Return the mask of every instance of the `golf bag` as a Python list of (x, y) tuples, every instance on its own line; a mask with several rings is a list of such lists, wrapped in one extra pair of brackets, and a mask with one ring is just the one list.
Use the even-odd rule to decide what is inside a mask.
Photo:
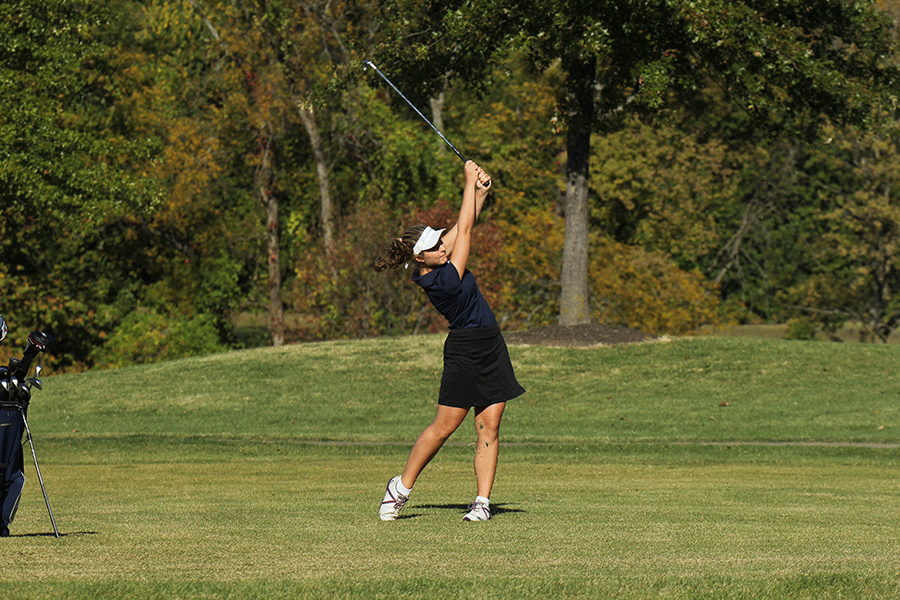
[[(40, 366), (36, 367), (36, 377), (27, 378), (31, 363), (37, 354), (48, 349), (53, 341), (52, 337), (42, 332), (31, 332), (22, 359), (10, 358), (9, 366), (0, 366), (0, 473), (3, 477), (0, 481), (0, 537), (9, 536), (9, 527), (15, 516), (25, 481), (23, 447), (23, 435), (27, 437), (33, 453), (33, 445), (27, 423), (27, 411), (33, 386), (41, 390), (41, 383), (37, 376), (40, 371)], [(6, 325), (0, 315), (0, 333), (6, 333)], [(43, 489), (43, 483), (35, 455), (35, 466)], [(47, 506), (53, 520), (48, 500)], [(59, 536), (54, 522), (54, 532)], [(44, 489), (45, 501), (47, 497)]]
[[(23, 450), (24, 422), (18, 408), (4, 406), (0, 410), (0, 470), (2, 470), (2, 482), (0, 482), (0, 536), (6, 536), (9, 532), (9, 527), (15, 517), (25, 480)], [(3, 372), (6, 368), (0, 366), (0, 377), (4, 376)]]

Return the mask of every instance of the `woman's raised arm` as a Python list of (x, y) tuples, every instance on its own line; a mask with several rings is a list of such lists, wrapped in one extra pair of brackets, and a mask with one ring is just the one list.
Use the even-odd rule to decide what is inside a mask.
[(471, 234), (485, 201), (492, 180), (478, 165), (471, 161), (465, 163), (466, 182), (463, 192), (463, 199), (457, 223), (443, 236), (444, 246), (450, 260), (456, 268), (461, 278), (465, 272), (471, 249)]

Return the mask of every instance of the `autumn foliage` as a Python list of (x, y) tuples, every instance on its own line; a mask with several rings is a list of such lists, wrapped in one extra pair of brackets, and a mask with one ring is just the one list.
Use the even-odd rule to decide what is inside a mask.
[[(452, 226), (456, 218), (454, 208), (444, 201), (428, 209), (406, 208), (399, 216), (382, 203), (369, 206), (361, 204), (341, 221), (331, 254), (318, 244), (313, 243), (299, 251), (295, 270), (296, 279), (289, 292), (288, 304), (294, 311), (309, 316), (308, 326), (292, 333), (298, 340), (314, 340), (341, 337), (362, 337), (436, 332), (446, 329), (446, 321), (429, 303), (424, 293), (410, 280), (411, 271), (402, 269), (377, 273), (370, 267), (378, 253), (409, 226), (423, 222), (437, 228)], [(499, 262), (500, 234), (496, 227), (487, 224), (477, 227), (473, 235), (474, 250), (468, 266), (476, 276), (481, 290), (490, 303), (496, 305), (500, 299), (501, 286), (496, 276)]]
[[(376, 273), (370, 269), (374, 256), (409, 225), (423, 223), (438, 227), (451, 227), (456, 220), (455, 208), (443, 201), (426, 210), (408, 208), (399, 220), (382, 204), (366, 207), (361, 205), (341, 222), (333, 256), (316, 246), (299, 252), (296, 280), (287, 299), (293, 310), (307, 316), (305, 326), (291, 333), (294, 340), (312, 340), (396, 334), (435, 333), (446, 329), (446, 322), (429, 303), (421, 289), (410, 281), (410, 272), (405, 270)], [(592, 245), (591, 280), (593, 314), (596, 321), (636, 328), (652, 333), (692, 333), (702, 324), (719, 322), (719, 299), (715, 289), (698, 273), (685, 272), (660, 255), (602, 238)], [(473, 236), (474, 251), (469, 266), (502, 326), (507, 329), (531, 328), (556, 322), (563, 221), (551, 212), (532, 210), (515, 223), (487, 220), (476, 227)]]
[[(491, 1), (345, 0), (338, 2), (183, 0), (11, 0), (0, 11), (0, 104), (0, 285), (10, 336), (0, 352), (15, 356), (29, 331), (43, 328), (60, 340), (52, 354), (55, 371), (107, 367), (268, 343), (437, 332), (447, 326), (406, 271), (374, 273), (370, 262), (389, 241), (413, 223), (451, 226), (459, 205), (461, 164), (434, 133), (384, 82), (361, 69), (362, 59), (374, 59), (443, 132), (492, 175), (495, 184), (475, 231), (471, 268), (505, 331), (557, 323), (574, 294), (593, 320), (661, 334), (684, 334), (727, 317), (781, 323), (799, 319), (814, 329), (856, 320), (884, 340), (900, 326), (898, 128), (897, 2), (859, 3), (824, 0), (812, 12), (802, 2), (580, 2), (512, 3), (499, 12)], [(262, 333), (244, 334), (238, 322), (260, 318), (269, 324)], [(564, 241), (578, 240), (578, 260), (563, 261)], [(572, 106), (572, 91), (585, 91), (583, 107)], [(482, 27), (481, 14), (492, 14), (491, 27)]]

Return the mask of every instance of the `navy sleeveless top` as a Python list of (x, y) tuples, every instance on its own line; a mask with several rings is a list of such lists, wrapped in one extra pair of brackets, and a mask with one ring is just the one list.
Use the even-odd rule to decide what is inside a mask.
[(423, 288), (432, 304), (449, 321), (449, 329), (490, 327), (497, 325), (494, 313), (480, 291), (473, 275), (467, 268), (461, 280), (456, 269), (450, 261), (423, 276), (414, 273), (412, 280)]

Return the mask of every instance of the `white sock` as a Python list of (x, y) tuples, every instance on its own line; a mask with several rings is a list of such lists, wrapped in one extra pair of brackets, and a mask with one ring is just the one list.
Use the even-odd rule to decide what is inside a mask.
[(398, 493), (404, 496), (408, 496), (411, 492), (411, 488), (407, 488), (402, 484), (402, 479), (398, 479), (396, 485)]
[(489, 506), (490, 505), (490, 501), (488, 498), (480, 496), (476, 496), (476, 498), (475, 502), (478, 503), (482, 503)]

